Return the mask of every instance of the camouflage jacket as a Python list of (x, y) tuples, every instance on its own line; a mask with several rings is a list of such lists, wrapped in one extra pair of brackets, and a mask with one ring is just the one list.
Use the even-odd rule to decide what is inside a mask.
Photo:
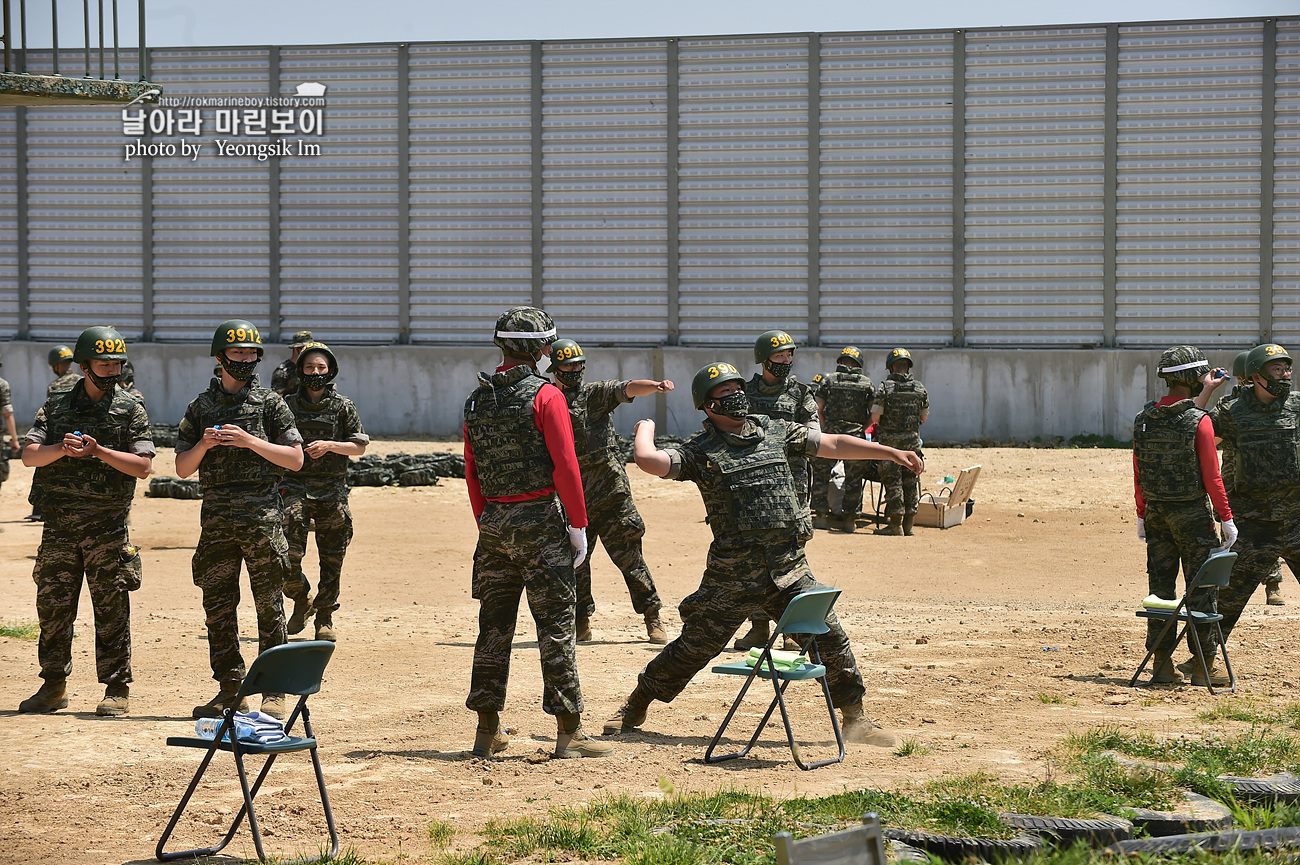
[(574, 434), (575, 450), (582, 479), (584, 498), (589, 508), (596, 506), (613, 496), (630, 496), (630, 485), (612, 421), (612, 413), (618, 406), (633, 401), (626, 393), (627, 381), (599, 381), (584, 384), (574, 389), (561, 388), (567, 403)]
[(924, 386), (909, 373), (900, 375), (891, 373), (882, 384), (877, 397), (875, 410), (880, 412), (876, 440), (888, 446), (908, 450), (921, 450), (922, 440), (920, 435), (921, 417), (928, 409), (928, 394)]
[(70, 368), (69, 371), (51, 381), (47, 387), (47, 398), (55, 393), (70, 391), (77, 383), (81, 379), (81, 375)]
[[(9, 479), (9, 466), (8, 462), (12, 454), (7, 432), (0, 436), (0, 483)], [(6, 413), (13, 414), (10, 384), (4, 379), (0, 377), (0, 413)]]
[(1187, 502), (1204, 501), (1207, 497), (1195, 444), (1196, 432), (1201, 419), (1206, 413), (1195, 406), (1191, 399), (1184, 399), (1163, 407), (1152, 400), (1134, 419), (1134, 457), (1137, 464), (1139, 482), (1144, 500), (1150, 502)]
[(295, 361), (291, 357), (279, 364), (273, 371), (271, 381), (271, 389), (282, 396), (297, 392), (299, 388), (299, 380)]
[[(1235, 515), (1237, 510), (1234, 501), (1236, 469), (1235, 447), (1225, 439), (1221, 441), (1222, 454), (1221, 477)], [(1222, 416), (1227, 410), (1231, 403), (1240, 397), (1243, 388), (1238, 386), (1229, 394), (1225, 396), (1208, 412), (1216, 431), (1216, 437), (1223, 422)]]
[(822, 403), (826, 432), (861, 436), (870, 422), (871, 411), (876, 392), (875, 386), (869, 377), (858, 371), (849, 372), (838, 370), (822, 379), (815, 398)]
[[(190, 403), (178, 427), (176, 453), (182, 453), (197, 445), (207, 428), (224, 423), (235, 424), (256, 437), (281, 445), (301, 444), (302, 438), (295, 424), (293, 415), (281, 396), (260, 386), (255, 376), (236, 394), (224, 392), (220, 379), (213, 379), (208, 388)], [(216, 446), (205, 452), (199, 467), (199, 477), (204, 493), (204, 510), (226, 513), (258, 519), (278, 519), (280, 510), (279, 484), (284, 470), (247, 448)]]
[[(67, 433), (80, 432), (93, 437), (103, 446), (116, 451), (153, 457), (155, 453), (148, 416), (140, 401), (117, 387), (97, 403), (90, 400), (81, 381), (72, 390), (56, 392), (46, 400), (26, 438), (29, 443), (60, 445)], [(66, 456), (36, 470), (29, 499), (33, 505), (58, 509), (80, 509), (121, 510), (129, 508), (137, 480), (94, 457), (75, 458)]]
[[(327, 385), (319, 403), (308, 403), (306, 389), (301, 389), (285, 397), (285, 402), (292, 413), (305, 446), (316, 441), (350, 442), (365, 445), (371, 440), (364, 432), (356, 407), (350, 399), (337, 393), (336, 386), (332, 383)], [(299, 471), (286, 473), (283, 486), (310, 500), (339, 501), (348, 497), (347, 471), (350, 460), (345, 454), (328, 453), (317, 459), (304, 452), (304, 464)]]
[(1248, 388), (1226, 406), (1217, 406), (1211, 416), (1217, 434), (1224, 442), (1225, 458), (1230, 451), (1233, 459), (1233, 484), (1235, 495), (1231, 502), (1234, 516), (1263, 520), (1293, 520), (1300, 516), (1300, 395), (1295, 393), (1266, 405), (1257, 398), (1253, 388)]
[(804, 384), (792, 375), (770, 387), (763, 380), (761, 373), (757, 373), (744, 384), (751, 413), (764, 415), (768, 417), (808, 425), (812, 423), (819, 425), (816, 401), (809, 386)]

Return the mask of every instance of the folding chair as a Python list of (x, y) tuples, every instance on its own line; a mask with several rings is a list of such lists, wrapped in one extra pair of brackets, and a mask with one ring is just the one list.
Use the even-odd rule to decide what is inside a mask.
[[(1182, 597), (1174, 609), (1168, 610), (1143, 608), (1135, 613), (1138, 617), (1166, 621), (1155, 642), (1158, 648), (1168, 631), (1176, 621), (1180, 623), (1168, 654), (1158, 659), (1153, 667), (1156, 671), (1173, 654), (1184, 633), (1189, 634), (1195, 660), (1211, 694), (1235, 691), (1235, 679), (1228, 656), (1220, 624), (1223, 615), (1201, 612), (1188, 608), (1188, 599), (1197, 588), (1211, 585), (1222, 588), (1228, 586), (1237, 554), (1229, 551), (1212, 554), (1199, 569)], [(1189, 625), (1207, 625), (1213, 624), (1229, 679), (1228, 687), (1216, 690), (1210, 681), (1208, 667), (1197, 628)], [(1156, 653), (1157, 648), (1148, 651), (1130, 681), (1130, 687), (1134, 687), (1147, 664)]]
[[(830, 631), (825, 620), (841, 591), (824, 587), (797, 595), (790, 602), (776, 626), (758, 661), (751, 667), (743, 661), (715, 666), (711, 669), (716, 674), (745, 676), (746, 680), (706, 752), (705, 762), (716, 763), (744, 756), (750, 752), (775, 709), (779, 707), (793, 758), (800, 769), (808, 770), (843, 761), (845, 754), (845, 745), (826, 680), (826, 668), (822, 665), (815, 637)], [(808, 764), (804, 764), (794, 736), (783, 694), (791, 681), (820, 679), (838, 748), (838, 757)], [(759, 677), (771, 680), (774, 686), (775, 696), (747, 745), (738, 752), (715, 756), (714, 751), (754, 680)], [(810, 661), (791, 671), (776, 669), (771, 653), (778, 636), (786, 633), (808, 637), (803, 653), (810, 655)]]
[(878, 815), (871, 813), (862, 816), (860, 825), (840, 832), (796, 841), (789, 832), (778, 832), (774, 837), (778, 865), (885, 865), (886, 861), (882, 831)]
[[(307, 641), (276, 646), (260, 654), (250, 667), (231, 708), (225, 710), (224, 719), (214, 739), (194, 737), (167, 737), (166, 745), (206, 749), (206, 754), (170, 820), (156, 847), (156, 858), (160, 861), (213, 855), (228, 846), (246, 813), (259, 860), (267, 860), (252, 802), (277, 757), (281, 753), (309, 750), (331, 842), (329, 855), (293, 861), (306, 862), (335, 858), (339, 850), (339, 841), (328, 799), (306, 697), (319, 691), (324, 671), (336, 644), (326, 641)], [(222, 840), (214, 846), (165, 854), (164, 847), (217, 750), (232, 752), (243, 795), (244, 803)], [(288, 735), (298, 717), (302, 717), (304, 737), (293, 736), (274, 744), (242, 743), (234, 734), (234, 708), (248, 695), (269, 692), (301, 695), (284, 727)], [(266, 754), (266, 761), (250, 789), (243, 757), (251, 754)], [(229, 741), (222, 740), (229, 733)]]

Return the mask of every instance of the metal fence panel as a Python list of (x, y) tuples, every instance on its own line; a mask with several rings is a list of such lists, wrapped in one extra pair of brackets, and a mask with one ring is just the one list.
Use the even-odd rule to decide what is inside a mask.
[(667, 43), (659, 42), (547, 44), (543, 58), (544, 295), (546, 308), (553, 314), (563, 333), (580, 340), (626, 344), (660, 344), (667, 334)]
[(412, 45), (409, 62), (410, 93), (411, 329), (413, 342), (488, 343), (496, 316), (507, 307), (531, 300), (530, 46), (526, 44)]
[(965, 294), (966, 344), (971, 347), (1096, 346), (1103, 342), (1103, 179), (1106, 28), (968, 33), (966, 43), (966, 271)]
[(1262, 26), (1260, 21), (1120, 27), (1117, 253), (1117, 345), (1156, 348), (1172, 343), (1191, 343), (1206, 347), (1233, 348), (1249, 346), (1258, 337), (1258, 257), (1262, 56)]
[(951, 343), (952, 285), (952, 36), (946, 33), (826, 35), (821, 44), (821, 330), (823, 344), (940, 346)]
[(679, 44), (680, 108), (679, 185), (680, 267), (680, 329), (682, 344), (745, 344), (767, 328), (783, 328), (802, 341), (807, 336), (807, 82), (807, 37), (761, 37), (757, 38), (683, 39)]
[[(152, 199), (154, 339), (173, 342), (210, 340), (216, 324), (233, 317), (245, 318), (270, 332), (269, 271), (269, 162), (257, 162), (255, 158), (220, 156), (216, 140), (238, 140), (216, 130), (216, 107), (200, 108), (203, 124), (200, 136), (181, 136), (203, 146), (197, 159), (159, 158), (152, 160)], [(167, 97), (260, 97), (268, 94), (268, 50), (264, 48), (190, 49), (155, 49), (150, 56), (151, 76), (165, 83)]]
[(398, 335), (398, 155), (397, 151), (398, 49), (396, 45), (288, 48), (280, 50), (280, 95), (292, 95), (300, 83), (317, 82), (327, 84), (323, 135), (297, 137), (297, 143), (320, 145), (320, 155), (285, 157), (280, 159), (281, 334), (308, 328), (321, 340), (354, 343), (396, 342)]
[(1300, 20), (1278, 22), (1276, 69), (1274, 212), (1274, 287), (1273, 338), (1293, 351), (1300, 347)]
[(17, 282), (18, 272), (17, 153), (15, 144), (17, 129), (17, 107), (0, 107), (0, 335), (7, 339), (15, 338), (18, 333), (18, 301)]

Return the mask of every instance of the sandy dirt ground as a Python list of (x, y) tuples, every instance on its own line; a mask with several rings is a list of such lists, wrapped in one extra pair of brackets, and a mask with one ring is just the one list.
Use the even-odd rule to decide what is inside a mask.
[[(536, 813), (616, 791), (658, 797), (664, 777), (680, 791), (738, 787), (784, 796), (903, 786), (928, 778), (984, 770), (1016, 782), (1061, 772), (1052, 755), (1065, 734), (1105, 724), (1132, 725), (1171, 735), (1205, 728), (1196, 715), (1219, 700), (1191, 687), (1132, 690), (1126, 684), (1142, 653), (1143, 627), (1132, 613), (1146, 589), (1143, 545), (1135, 538), (1129, 454), (1121, 450), (948, 449), (930, 451), (926, 487), (968, 465), (983, 464), (973, 518), (951, 530), (920, 529), (911, 539), (819, 533), (808, 549), (817, 578), (846, 590), (838, 608), (866, 679), (868, 712), (877, 722), (931, 749), (903, 758), (882, 749), (852, 745), (843, 764), (803, 773), (792, 764), (779, 727), (766, 730), (753, 757), (711, 767), (700, 759), (739, 682), (703, 672), (672, 705), (655, 704), (643, 732), (623, 736), (612, 759), (529, 762), (553, 743), (554, 721), (540, 712), (540, 676), (532, 620), (521, 612), (504, 723), (515, 732), (503, 760), (488, 763), (468, 757), (475, 717), (464, 708), (478, 610), (468, 593), (475, 531), (462, 480), (425, 488), (361, 488), (351, 494), (357, 533), (345, 566), (338, 644), (322, 693), (312, 699), (324, 768), (344, 844), (377, 861), (429, 855), (426, 826), (433, 817), (453, 821), (463, 847), (490, 816)], [(97, 719), (92, 614), (83, 590), (68, 709), (51, 715), (17, 715), (13, 709), (38, 686), (35, 641), (0, 638), (0, 849), (0, 862), (118, 863), (146, 859), (198, 761), (198, 752), (164, 747), (164, 737), (192, 732), (191, 707), (213, 695), (200, 595), (189, 574), (201, 502), (146, 498), (139, 485), (131, 530), (144, 555), (144, 587), (133, 596), (134, 682), (129, 716)], [(595, 553), (596, 639), (578, 647), (587, 728), (594, 731), (634, 686), (636, 674), (654, 654), (617, 571), (599, 550)], [(644, 476), (633, 469), (633, 489), (648, 526), (645, 552), (662, 596), (670, 635), (680, 627), (675, 607), (699, 582), (709, 536), (696, 488)], [(1292, 702), (1300, 676), (1300, 592), (1288, 574), (1286, 607), (1265, 607), (1260, 589), (1229, 646), (1241, 678), (1237, 698)], [(0, 621), (35, 619), (31, 569), (41, 528), (22, 522), (31, 472), (17, 463), (0, 493)], [(286, 757), (258, 799), (270, 850), (281, 854), (315, 849), (322, 826), (306, 759)], [(199, 790), (179, 843), (212, 838), (238, 808), (237, 786), (226, 780)], [(811, 752), (826, 753), (829, 739), (818, 692), (807, 686), (791, 693), (796, 726), (806, 730)], [(246, 659), (257, 653), (255, 619), (246, 588), (240, 614)], [(434, 442), (376, 442), (372, 453), (457, 448)], [(251, 856), (252, 842), (242, 830), (229, 852)], [(756, 724), (762, 707), (756, 699), (742, 710), (741, 721)], [(170, 450), (155, 461), (157, 475), (173, 473)]]

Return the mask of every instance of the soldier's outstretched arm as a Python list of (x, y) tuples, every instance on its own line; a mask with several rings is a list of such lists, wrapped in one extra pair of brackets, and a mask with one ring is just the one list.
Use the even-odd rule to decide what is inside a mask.
[(916, 474), (921, 474), (924, 469), (924, 463), (921, 457), (915, 452), (897, 449), (849, 435), (823, 433), (818, 447), (817, 456), (827, 458), (853, 460), (890, 460), (906, 467)]
[(655, 422), (649, 419), (642, 419), (634, 426), (634, 444), (633, 451), (636, 464), (643, 471), (658, 477), (665, 477), (671, 469), (671, 458), (667, 452), (656, 447), (654, 443)]
[(674, 383), (670, 380), (657, 381), (649, 380), (630, 380), (625, 388), (626, 393), (629, 398), (633, 398), (658, 393), (666, 393), (674, 390)]

